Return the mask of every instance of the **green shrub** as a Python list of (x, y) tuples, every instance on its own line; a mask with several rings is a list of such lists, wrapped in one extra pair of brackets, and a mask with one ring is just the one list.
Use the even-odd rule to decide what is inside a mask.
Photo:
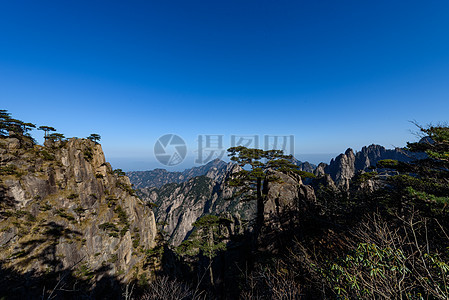
[(138, 248), (138, 247), (140, 243), (140, 235), (141, 234), (137, 233), (133, 236), (133, 243), (132, 243), (134, 248)]
[(93, 153), (91, 148), (86, 148), (83, 153), (84, 154), (84, 158), (88, 161), (91, 161), (93, 157)]
[(70, 194), (67, 198), (68, 199), (72, 200), (70, 199), (75, 199), (79, 197), (79, 195), (75, 193)]
[(42, 211), (47, 211), (51, 209), (53, 207), (48, 203), (50, 202), (45, 202), (47, 203), (41, 204), (40, 209)]
[(44, 160), (51, 161), (55, 159), (55, 157), (51, 154), (45, 150), (42, 150), (40, 153)]
[(367, 172), (362, 174), (358, 177), (358, 182), (365, 182), (377, 176), (379, 174), (375, 171), (371, 172)]
[(55, 210), (55, 214), (70, 221), (74, 221), (76, 219), (73, 216), (65, 212), (63, 208)]
[(107, 222), (104, 223), (99, 225), (99, 229), (103, 230), (109, 233), (108, 234), (108, 235), (114, 237), (118, 237), (119, 230), (115, 224)]
[(304, 171), (299, 171), (297, 172), (301, 177), (302, 178), (316, 178), (316, 176), (312, 173)]
[(112, 254), (110, 260), (109, 258), (108, 262), (113, 263), (117, 262), (118, 260), (118, 255), (116, 254)]
[(112, 207), (115, 206), (118, 200), (118, 199), (113, 196), (108, 196), (106, 199), (106, 200), (108, 207)]
[(390, 159), (385, 159), (377, 162), (377, 166), (381, 168), (394, 168), (398, 166), (399, 164), (400, 163), (396, 160)]
[(125, 191), (129, 194), (133, 196), (135, 195), (135, 190), (129, 185), (125, 184), (121, 182), (117, 182), (116, 185), (119, 189), (120, 188)]
[(121, 169), (116, 169), (112, 172), (115, 174), (119, 176), (120, 177), (124, 176), (127, 174)]
[(16, 175), (17, 173), (17, 167), (14, 165), (6, 165), (8, 166), (0, 167), (0, 175)]
[(78, 216), (79, 216), (83, 215), (86, 210), (87, 209), (85, 209), (80, 206), (79, 206), (75, 208), (74, 211)]

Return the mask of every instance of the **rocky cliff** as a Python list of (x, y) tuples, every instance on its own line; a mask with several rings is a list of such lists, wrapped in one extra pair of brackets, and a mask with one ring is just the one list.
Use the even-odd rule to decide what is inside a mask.
[(254, 203), (244, 202), (239, 202), (237, 198), (231, 197), (236, 189), (226, 186), (226, 179), (234, 172), (240, 168), (237, 165), (230, 163), (217, 174), (216, 170), (212, 169), (204, 175), (195, 177), (185, 182), (167, 184), (159, 188), (151, 188), (141, 189), (138, 193), (142, 198), (155, 204), (155, 210), (156, 220), (167, 237), (171, 245), (177, 246), (190, 235), (193, 228), (192, 224), (202, 216), (206, 214), (225, 214), (234, 220), (234, 225), (240, 225), (242, 219), (252, 219), (255, 210)]
[[(205, 214), (226, 214), (232, 218), (239, 229), (241, 224), (254, 219), (255, 215), (255, 202), (243, 202), (236, 198), (234, 189), (226, 185), (226, 179), (239, 168), (232, 163), (226, 164), (220, 160), (216, 160), (202, 167), (189, 169), (183, 172), (170, 172), (163, 170), (157, 170), (145, 172), (129, 172), (133, 183), (138, 186), (144, 186), (148, 184), (155, 187), (142, 188), (138, 192), (143, 199), (154, 204), (154, 209), (157, 221), (166, 234), (171, 245), (177, 246), (191, 234), (193, 228), (192, 224)], [(269, 219), (278, 218), (287, 210), (304, 208), (306, 204), (314, 201), (316, 189), (326, 187), (335, 190), (339, 187), (345, 190), (349, 189), (351, 180), (358, 174), (362, 172), (372, 171), (371, 167), (376, 165), (379, 160), (386, 159), (393, 159), (401, 161), (409, 161), (413, 158), (401, 149), (394, 149), (390, 150), (378, 145), (371, 145), (356, 153), (351, 149), (333, 159), (329, 165), (322, 163), (316, 166), (293, 159), (293, 163), (299, 166), (300, 170), (314, 173), (318, 178), (303, 181), (299, 175), (278, 173), (281, 180), (270, 183), (265, 208), (265, 217)], [(144, 177), (150, 173), (152, 177)], [(161, 171), (162, 177), (157, 177)]]
[[(242, 201), (235, 187), (229, 187), (226, 181), (232, 174), (241, 168), (230, 162), (223, 171), (213, 176), (208, 173), (202, 176), (196, 177), (180, 184), (176, 183), (167, 184), (160, 188), (143, 189), (139, 191), (142, 198), (155, 204), (155, 211), (157, 222), (161, 225), (161, 229), (165, 232), (171, 245), (176, 246), (189, 237), (192, 232), (194, 222), (204, 215), (209, 214), (226, 216), (231, 221), (229, 233), (234, 234), (242, 233), (246, 229), (250, 229), (250, 225), (255, 218), (256, 210), (256, 201)], [(287, 211), (296, 211), (305, 207), (305, 203), (316, 201), (313, 188), (302, 183), (301, 176), (291, 173), (285, 174), (273, 171), (270, 175), (279, 179), (269, 183), (264, 214), (266, 219), (280, 221)]]
[(0, 142), (0, 258), (1, 268), (14, 270), (18, 274), (28, 274), (43, 275), (64, 270), (70, 271), (75, 277), (96, 282), (104, 276), (114, 276), (125, 282), (134, 277), (145, 272), (146, 257), (144, 253), (155, 245), (156, 228), (154, 213), (139, 198), (135, 196), (128, 177), (115, 173), (105, 160), (101, 145), (89, 140), (73, 138), (69, 140), (53, 142), (47, 141), (44, 146), (23, 143), (20, 139), (15, 138), (1, 137)]
[(352, 149), (348, 148), (343, 155), (342, 153), (334, 159), (332, 159), (329, 165), (320, 164), (318, 168), (314, 171), (316, 175), (322, 175), (324, 173), (329, 174), (338, 186), (347, 189), (349, 188), (349, 182), (357, 173), (362, 172), (371, 171), (376, 168), (376, 165), (378, 161), (386, 159), (392, 159), (405, 162), (408, 162), (418, 158), (416, 155), (412, 156), (412, 154), (400, 148), (388, 149), (382, 146), (374, 144), (363, 148), (360, 151), (355, 153)]

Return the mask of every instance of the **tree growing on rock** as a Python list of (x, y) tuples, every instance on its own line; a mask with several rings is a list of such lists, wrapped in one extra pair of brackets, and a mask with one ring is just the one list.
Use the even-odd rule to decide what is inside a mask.
[(418, 205), (422, 210), (431, 208), (428, 206), (441, 205), (444, 209), (449, 203), (449, 135), (449, 127), (446, 125), (442, 125), (423, 127), (416, 124), (419, 128), (422, 138), (419, 142), (407, 143), (407, 149), (412, 152), (422, 153), (426, 153), (427, 157), (407, 163), (390, 160), (379, 161), (377, 166), (398, 171), (399, 175), (389, 177), (388, 181), (392, 188), (391, 193), (392, 198), (395, 198), (399, 209), (403, 209), (406, 204)]
[(0, 135), (5, 136), (7, 136), (9, 132), (10, 128), (10, 126), (11, 114), (6, 110), (0, 110)]
[(208, 265), (209, 273), (209, 277), (211, 285), (214, 286), (214, 280), (212, 264), (214, 259), (220, 251), (226, 250), (226, 243), (223, 241), (224, 237), (220, 231), (220, 227), (231, 221), (229, 219), (213, 215), (204, 215), (192, 224), (194, 226), (194, 230), (191, 236), (178, 247), (177, 252), (181, 254), (196, 255), (200, 252), (206, 257), (208, 258), (209, 266)]
[(38, 127), (38, 130), (40, 130), (44, 131), (44, 138), (46, 139), (49, 134), (49, 132), (57, 131), (56, 130), (56, 129), (52, 127), (48, 126), (42, 126)]
[(269, 174), (269, 170), (284, 172), (293, 172), (301, 174), (300, 168), (291, 162), (292, 155), (284, 155), (283, 150), (269, 150), (253, 149), (240, 146), (236, 147), (232, 147), (227, 150), (231, 160), (237, 163), (242, 169), (234, 174), (228, 182), (230, 186), (240, 187), (240, 194), (243, 194), (245, 200), (257, 200), (256, 213), (256, 224), (255, 228), (256, 240), (264, 223), (264, 207), (268, 190), (268, 186), (270, 181), (278, 180), (275, 176)]
[(96, 143), (101, 140), (101, 136), (98, 134), (92, 134), (88, 137), (86, 138)]
[(53, 141), (53, 142), (58, 141), (62, 141), (66, 138), (65, 137), (63, 134), (59, 133), (52, 133), (48, 135), (47, 134), (46, 139)]
[(23, 122), (23, 121), (17, 119), (11, 118), (11, 114), (6, 110), (0, 110), (0, 134), (3, 135), (7, 135), (9, 132), (13, 132), (14, 134), (21, 135), (25, 135), (29, 136), (30, 135), (26, 134), (34, 128), (36, 128), (36, 125), (32, 123)]

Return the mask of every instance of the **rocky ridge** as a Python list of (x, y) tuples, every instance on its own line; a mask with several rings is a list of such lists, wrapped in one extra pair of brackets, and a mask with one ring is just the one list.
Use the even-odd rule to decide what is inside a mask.
[(153, 211), (135, 195), (128, 177), (115, 173), (105, 160), (101, 145), (90, 140), (73, 138), (69, 140), (52, 142), (48, 140), (44, 146), (28, 144), (17, 138), (3, 137), (0, 141), (0, 258), (3, 268), (10, 268), (21, 274), (29, 273), (40, 274), (68, 270), (77, 277), (95, 282), (105, 276), (115, 276), (120, 280), (126, 281), (145, 272), (146, 257), (144, 253), (155, 245), (156, 227)]
[[(177, 246), (188, 237), (193, 228), (192, 224), (205, 214), (227, 214), (241, 229), (241, 224), (254, 219), (255, 215), (255, 202), (242, 202), (234, 196), (235, 190), (227, 186), (225, 180), (239, 168), (232, 163), (221, 162), (225, 167), (215, 168), (205, 167), (206, 173), (183, 182), (176, 180), (157, 188), (151, 187), (140, 189), (139, 194), (144, 200), (154, 203), (156, 219), (161, 226), (160, 228), (167, 234), (170, 244)], [(288, 175), (280, 173), (276, 176), (280, 177), (282, 184), (275, 182), (269, 183), (269, 191), (265, 208), (265, 214), (268, 219), (282, 215), (282, 210), (300, 209), (299, 207), (314, 201), (316, 189), (326, 187), (334, 190), (338, 188), (348, 191), (352, 179), (358, 174), (365, 172), (373, 171), (377, 162), (383, 159), (393, 159), (401, 161), (409, 161), (413, 159), (410, 155), (401, 149), (387, 149), (378, 145), (370, 145), (355, 153), (351, 148), (331, 161), (329, 165), (321, 163), (317, 166), (293, 159), (293, 163), (299, 166), (300, 170), (312, 173), (318, 178), (303, 180), (300, 176), (293, 174)], [(179, 172), (164, 178), (178, 178)], [(220, 162), (214, 161), (215, 166)], [(371, 184), (369, 180), (366, 184)]]
[(213, 178), (222, 171), (226, 167), (226, 163), (219, 159), (215, 159), (204, 165), (187, 169), (182, 172), (170, 172), (164, 169), (156, 169), (148, 171), (132, 171), (125, 173), (129, 177), (135, 188), (149, 188), (154, 187), (159, 188), (166, 184), (171, 183), (179, 183), (187, 181), (192, 178), (203, 175)]
[(332, 159), (329, 165), (321, 164), (314, 170), (315, 175), (329, 174), (336, 184), (337, 186), (347, 190), (349, 187), (350, 180), (357, 174), (361, 172), (367, 172), (376, 170), (376, 165), (379, 160), (390, 159), (406, 162), (412, 161), (417, 158), (410, 153), (401, 148), (389, 149), (379, 145), (372, 145), (362, 148), (361, 151), (355, 153), (350, 147), (344, 153), (339, 155), (334, 159)]
[[(193, 178), (186, 182), (167, 184), (160, 188), (141, 189), (138, 193), (142, 198), (155, 204), (155, 215), (158, 223), (167, 236), (169, 243), (173, 246), (178, 246), (183, 241), (188, 238), (192, 231), (194, 222), (204, 215), (208, 214), (221, 215), (232, 221), (230, 225), (229, 234), (238, 234), (244, 232), (255, 218), (256, 210), (256, 201), (241, 201), (240, 196), (236, 196), (237, 188), (227, 186), (226, 180), (233, 174), (241, 168), (230, 162), (226, 168), (216, 177), (204, 175)], [(286, 211), (299, 210), (306, 203), (316, 201), (313, 188), (304, 184), (298, 174), (285, 174), (273, 171), (270, 175), (279, 179), (269, 184), (264, 214), (267, 220), (279, 219)]]
[(170, 183), (165, 185), (160, 188), (149, 188), (141, 189), (137, 192), (141, 198), (147, 201), (154, 203), (154, 211), (156, 216), (156, 220), (162, 231), (166, 234), (167, 238), (171, 245), (177, 246), (188, 237), (193, 228), (192, 224), (202, 216), (206, 214), (223, 214), (234, 220), (233, 225), (238, 226), (242, 223), (241, 218), (246, 219), (252, 219), (255, 210), (254, 203), (246, 202), (240, 202), (238, 198), (231, 197), (236, 189), (226, 186), (226, 179), (234, 172), (240, 168), (237, 165), (230, 163), (218, 173), (212, 169), (204, 175), (195, 177), (185, 182), (179, 183)]

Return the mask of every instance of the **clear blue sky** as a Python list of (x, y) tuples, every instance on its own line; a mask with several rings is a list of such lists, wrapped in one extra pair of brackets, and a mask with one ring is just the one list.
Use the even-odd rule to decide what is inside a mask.
[(193, 155), (198, 134), (223, 134), (227, 143), (231, 134), (295, 134), (295, 153), (302, 154), (343, 152), (348, 146), (358, 150), (364, 145), (375, 143), (389, 147), (402, 145), (415, 137), (408, 131), (414, 129), (408, 120), (415, 120), (423, 124), (447, 120), (449, 109), (449, 1), (261, 1), (28, 1), (2, 1), (0, 6), (0, 107), (10, 111), (15, 117), (42, 125), (53, 126), (66, 135), (83, 137), (95, 132), (101, 134), (104, 152), (114, 166), (129, 170), (154, 167), (153, 146), (158, 137), (167, 133), (175, 133), (187, 140), (189, 155)]

